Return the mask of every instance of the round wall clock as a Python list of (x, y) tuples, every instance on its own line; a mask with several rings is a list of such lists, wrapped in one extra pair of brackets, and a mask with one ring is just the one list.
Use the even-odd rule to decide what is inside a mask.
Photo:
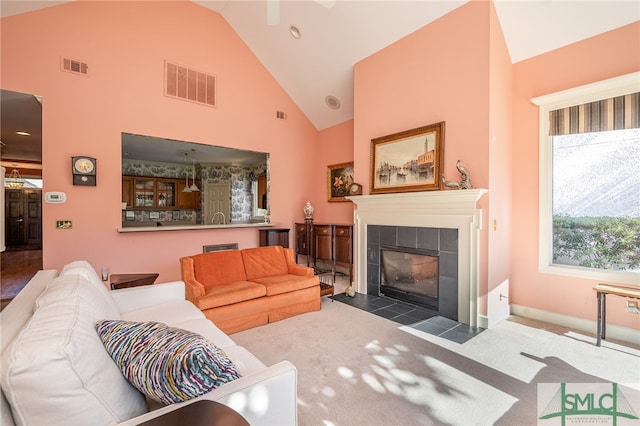
[(75, 185), (96, 186), (96, 159), (88, 156), (74, 156), (72, 159), (72, 166), (73, 184)]

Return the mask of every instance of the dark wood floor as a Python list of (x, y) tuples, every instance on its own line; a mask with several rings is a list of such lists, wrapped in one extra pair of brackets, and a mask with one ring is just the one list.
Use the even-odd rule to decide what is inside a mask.
[(3, 306), (19, 292), (36, 273), (39, 270), (43, 268), (42, 255), (42, 250), (18, 250), (9, 248), (0, 254), (0, 297)]

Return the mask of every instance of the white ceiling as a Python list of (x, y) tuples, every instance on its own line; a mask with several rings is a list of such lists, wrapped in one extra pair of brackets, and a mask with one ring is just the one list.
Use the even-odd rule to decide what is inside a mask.
[[(354, 64), (467, 2), (467, 0), (422, 0), (418, 1), (384, 0), (272, 0), (279, 6), (280, 24), (267, 25), (267, 1), (223, 0), (191, 0), (196, 3), (221, 14), (316, 127), (321, 130), (353, 118), (353, 68)], [(636, 0), (496, 0), (495, 4), (511, 58), (514, 63), (616, 28), (640, 20), (640, 2)], [(64, 3), (64, 1), (0, 0), (0, 12), (3, 17)], [(324, 103), (327, 95), (335, 96), (341, 101), (341, 109), (331, 109)], [(302, 37), (297, 41), (289, 33), (290, 24), (300, 29)]]

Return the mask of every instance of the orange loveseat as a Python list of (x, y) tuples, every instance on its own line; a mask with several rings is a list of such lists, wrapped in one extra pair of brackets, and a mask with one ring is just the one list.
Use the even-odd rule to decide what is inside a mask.
[(296, 264), (293, 250), (279, 246), (269, 246), (238, 250), (218, 251), (187, 256), (180, 259), (182, 279), (186, 285), (186, 298), (194, 304), (225, 333), (229, 334), (290, 317), (299, 314), (320, 309), (321, 305), (319, 280), (311, 268)]

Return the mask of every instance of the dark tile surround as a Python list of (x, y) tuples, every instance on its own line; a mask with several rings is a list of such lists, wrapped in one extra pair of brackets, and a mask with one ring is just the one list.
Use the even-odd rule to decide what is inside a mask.
[(367, 295), (377, 296), (381, 293), (379, 289), (380, 277), (380, 245), (432, 250), (439, 252), (438, 301), (438, 315), (454, 320), (458, 319), (457, 311), (458, 301), (458, 229), (395, 226), (369, 225), (367, 229)]

